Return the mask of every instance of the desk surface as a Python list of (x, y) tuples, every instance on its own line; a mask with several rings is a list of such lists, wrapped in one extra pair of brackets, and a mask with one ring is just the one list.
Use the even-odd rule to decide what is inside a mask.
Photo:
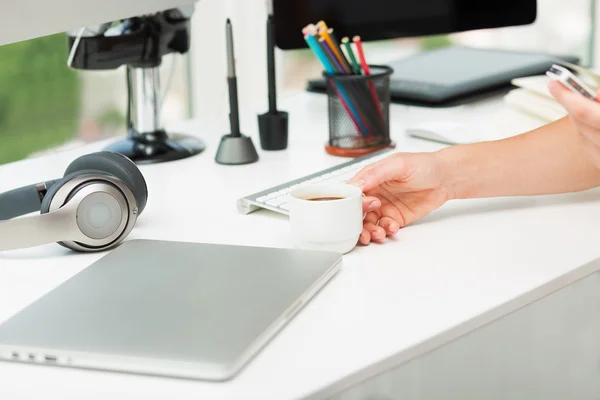
[[(323, 398), (355, 384), (415, 355), (416, 346), (430, 340), (443, 338), (445, 332), (600, 256), (597, 225), (600, 220), (600, 190), (576, 194), (522, 198), (470, 200), (451, 202), (419, 222), (402, 230), (396, 237), (385, 244), (359, 247), (345, 257), (343, 270), (234, 380), (222, 384), (7, 363), (0, 363), (0, 398), (92, 399), (127, 398), (268, 399)], [(302, 94), (288, 100), (283, 106), (291, 113), (291, 140), (288, 152), (263, 153), (258, 164), (241, 167), (218, 166), (213, 160), (219, 138), (225, 128), (220, 123), (188, 122), (180, 128), (203, 137), (209, 146), (205, 154), (178, 162), (142, 167), (150, 189), (148, 206), (130, 237), (277, 247), (292, 247), (287, 218), (267, 211), (242, 216), (235, 211), (237, 198), (344, 161), (324, 154), (323, 146), (327, 133), (325, 96)], [(72, 254), (55, 244), (37, 248), (0, 254), (0, 322), (10, 317), (99, 258), (101, 254)], [(422, 118), (458, 119), (473, 122), (487, 121), (491, 129), (482, 133), (489, 139), (518, 133), (541, 123), (505, 109), (499, 99), (475, 106), (431, 110), (392, 106), (392, 133), (400, 151), (431, 151), (442, 146), (405, 137), (403, 127)], [(0, 190), (4, 191), (28, 183), (59, 177), (72, 159), (82, 153), (99, 150), (101, 143), (0, 167)], [(253, 115), (241, 120), (246, 132), (257, 134)]]

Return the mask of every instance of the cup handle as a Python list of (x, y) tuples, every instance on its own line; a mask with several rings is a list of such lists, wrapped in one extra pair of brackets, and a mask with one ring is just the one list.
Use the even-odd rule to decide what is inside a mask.
[[(364, 214), (363, 215), (363, 221), (364, 221), (367, 215), (366, 213)], [(366, 196), (363, 192), (362, 195), (362, 197), (365, 197)]]

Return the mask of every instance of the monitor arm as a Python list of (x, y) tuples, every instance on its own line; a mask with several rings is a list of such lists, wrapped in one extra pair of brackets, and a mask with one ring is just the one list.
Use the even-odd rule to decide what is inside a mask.
[(115, 69), (123, 65), (127, 65), (136, 68), (148, 68), (160, 66), (162, 57), (171, 53), (178, 53), (183, 54), (189, 51), (190, 43), (190, 18), (193, 11), (193, 5), (188, 7), (176, 8), (153, 14), (125, 19), (119, 21), (83, 28), (81, 30), (68, 32), (68, 42), (71, 53), (69, 66), (76, 69), (89, 70), (100, 70)]
[(167, 135), (160, 123), (160, 77), (158, 68), (161, 64), (163, 56), (174, 53), (184, 54), (188, 52), (190, 47), (190, 20), (195, 7), (193, 5), (83, 28), (67, 33), (69, 49), (68, 65), (72, 68), (83, 70), (111, 70), (127, 65), (127, 77), (128, 105), (127, 120), (128, 138), (112, 145), (107, 149), (121, 153), (139, 163), (151, 163), (179, 159), (200, 153), (204, 148), (204, 144), (197, 139), (180, 135)]

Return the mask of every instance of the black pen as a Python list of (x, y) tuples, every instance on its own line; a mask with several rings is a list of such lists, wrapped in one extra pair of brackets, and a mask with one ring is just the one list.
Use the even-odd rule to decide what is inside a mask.
[(228, 84), (230, 108), (230, 115), (231, 135), (237, 137), (241, 135), (240, 131), (239, 114), (238, 103), (237, 82), (235, 65), (235, 61), (232, 26), (230, 19), (227, 19), (226, 26), (227, 63), (228, 69)]

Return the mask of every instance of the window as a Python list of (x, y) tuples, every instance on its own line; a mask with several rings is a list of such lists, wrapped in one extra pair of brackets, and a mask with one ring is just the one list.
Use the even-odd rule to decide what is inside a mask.
[[(0, 47), (0, 126), (0, 164), (15, 161), (47, 151), (54, 151), (61, 148), (81, 145), (93, 141), (125, 135), (126, 92), (125, 73), (124, 67), (114, 71), (76, 71), (67, 67), (67, 40), (63, 33)], [(165, 56), (161, 69), (163, 93), (169, 85), (162, 109), (162, 124), (189, 117), (189, 103), (187, 75), (187, 57), (179, 55)]]

